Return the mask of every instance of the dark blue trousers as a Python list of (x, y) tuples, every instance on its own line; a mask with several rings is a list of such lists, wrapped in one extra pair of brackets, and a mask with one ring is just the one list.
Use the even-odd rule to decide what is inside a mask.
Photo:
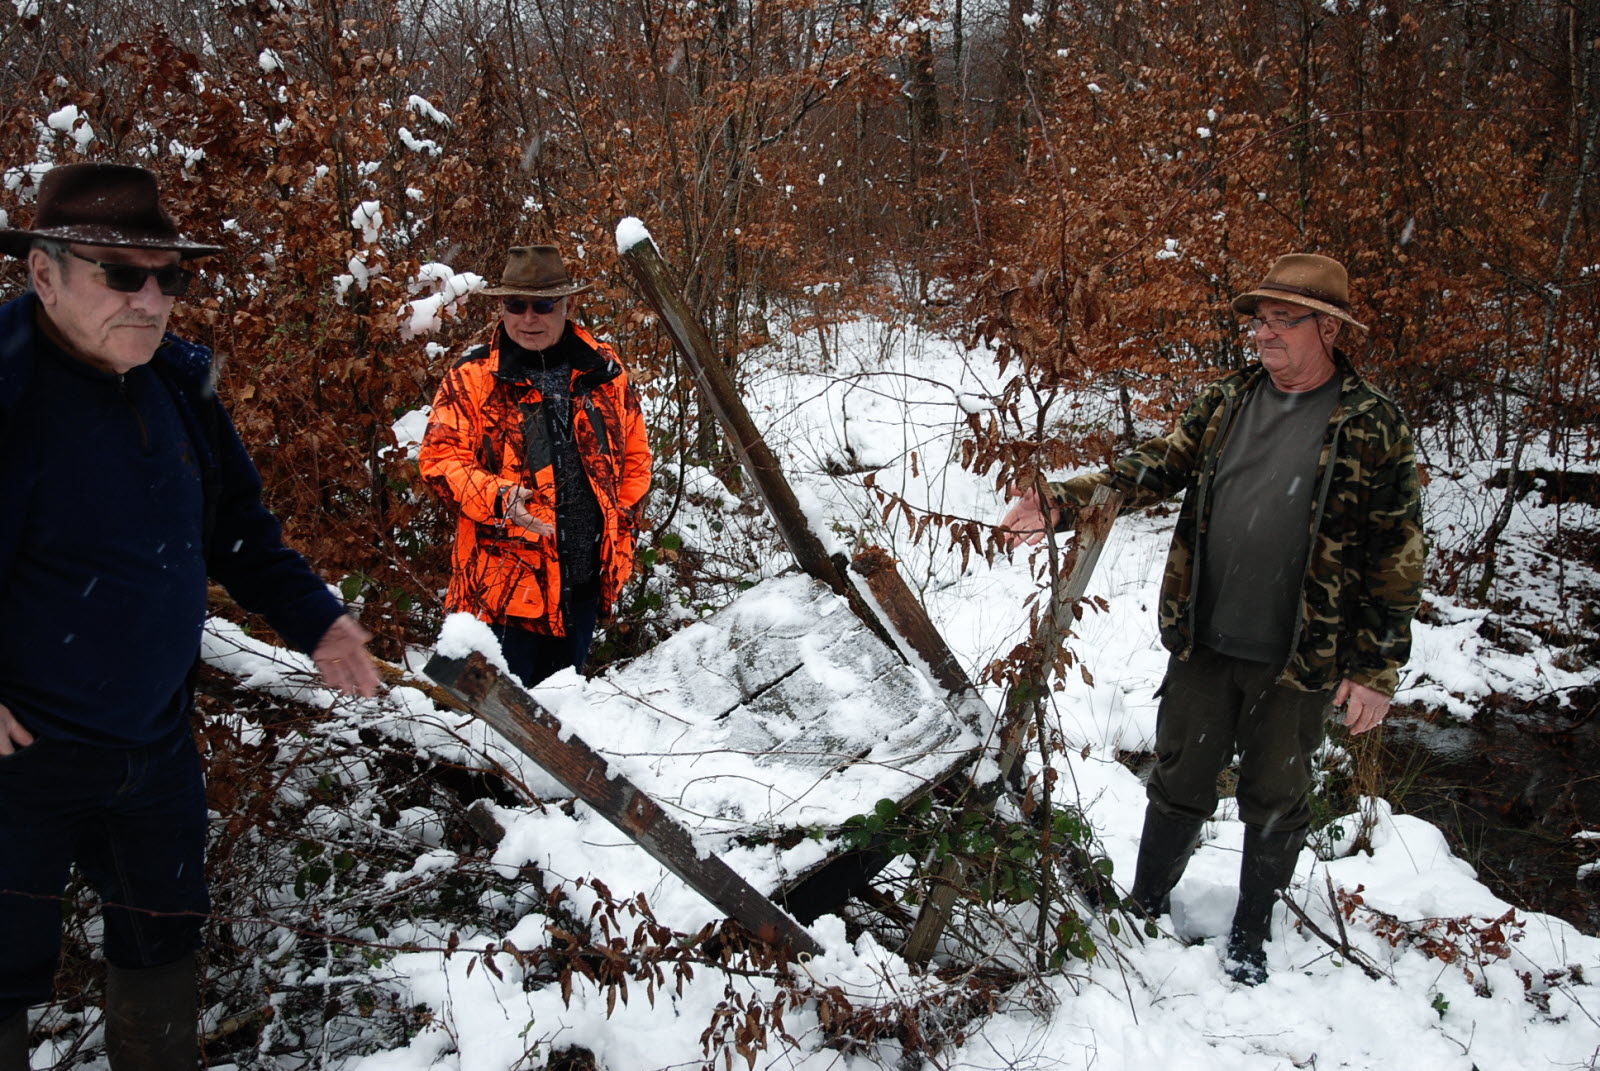
[(571, 599), (563, 616), (567, 630), (566, 636), (550, 636), (507, 625), (492, 625), (491, 629), (499, 640), (508, 666), (527, 688), (531, 688), (568, 666), (580, 672), (591, 648), (598, 617), (598, 594), (592, 597)]
[(29, 1006), (51, 998), (61, 939), (63, 892), (73, 863), (99, 894), (103, 904), (105, 957), (122, 968), (156, 967), (173, 962), (197, 949), (209, 902), (204, 868), (207, 810), (201, 763), (187, 723), (156, 744), (127, 749), (102, 747), (44, 738), (0, 760), (0, 1021)]

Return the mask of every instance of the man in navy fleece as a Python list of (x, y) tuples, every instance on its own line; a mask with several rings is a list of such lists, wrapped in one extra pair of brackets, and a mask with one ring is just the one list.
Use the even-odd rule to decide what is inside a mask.
[(378, 682), (363, 630), (281, 537), (279, 525), (262, 504), (260, 479), (210, 381), (210, 353), (164, 331), (170, 312), (193, 276), (182, 262), (221, 250), (183, 237), (160, 203), (154, 174), (139, 168), (94, 163), (55, 167), (42, 178), (32, 230), (0, 229), (0, 252), (26, 259), (32, 291), (0, 307), (0, 1071), (28, 1068), (28, 1006), (49, 998), (59, 951), (62, 895), (72, 863), (97, 889), (104, 905), (107, 1049), (114, 1071), (171, 1071), (196, 1067), (195, 952), (209, 902), (204, 873), (206, 801), (199, 757), (190, 732), (191, 681), (206, 613), (208, 574), (314, 660), (327, 683), (347, 693), (373, 695)]

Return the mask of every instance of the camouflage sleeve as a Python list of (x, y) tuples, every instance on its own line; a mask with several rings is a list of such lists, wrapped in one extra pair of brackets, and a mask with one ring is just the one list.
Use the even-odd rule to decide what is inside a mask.
[(1399, 671), (1411, 655), (1411, 622), (1419, 606), (1427, 547), (1422, 522), (1420, 482), (1412, 433), (1400, 413), (1391, 409), (1370, 442), (1374, 449), (1368, 463), (1367, 509), (1362, 520), (1361, 555), (1362, 568), (1355, 597), (1346, 601), (1345, 641), (1340, 644), (1343, 677), (1392, 696), (1397, 688)]
[(1125, 493), (1123, 511), (1146, 508), (1173, 496), (1189, 486), (1200, 463), (1201, 445), (1205, 433), (1225, 395), (1221, 382), (1210, 386), (1188, 407), (1168, 434), (1150, 439), (1113, 463), (1110, 469), (1048, 484), (1051, 497), (1064, 505), (1086, 505), (1096, 487), (1114, 482)]

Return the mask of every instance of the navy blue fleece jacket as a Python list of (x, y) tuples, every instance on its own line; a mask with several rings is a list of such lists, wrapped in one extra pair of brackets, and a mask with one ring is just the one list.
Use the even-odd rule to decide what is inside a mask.
[(298, 553), (283, 546), (280, 526), (261, 501), (261, 480), (210, 382), (210, 351), (168, 333), (151, 362), (119, 376), (96, 370), (66, 355), (37, 328), (37, 296), (29, 294), (0, 306), (0, 701), (35, 735), (126, 747), (151, 742), (175, 730), (189, 710), (189, 681), (205, 616), (207, 574), (221, 583), (244, 608), (261, 613), (293, 646), (311, 651), (342, 608)]

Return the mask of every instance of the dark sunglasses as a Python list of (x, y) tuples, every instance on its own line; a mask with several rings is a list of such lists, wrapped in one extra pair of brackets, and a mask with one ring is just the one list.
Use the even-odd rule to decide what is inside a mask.
[(143, 289), (147, 279), (154, 278), (160, 293), (167, 296), (184, 296), (196, 274), (178, 265), (169, 265), (155, 269), (131, 265), (96, 261), (68, 249), (69, 255), (100, 268), (104, 273), (105, 285), (114, 292), (137, 293)]
[(538, 314), (548, 314), (556, 309), (561, 299), (557, 298), (540, 298), (528, 299), (512, 297), (502, 297), (501, 302), (504, 311), (513, 316), (519, 316), (525, 314), (529, 309)]

